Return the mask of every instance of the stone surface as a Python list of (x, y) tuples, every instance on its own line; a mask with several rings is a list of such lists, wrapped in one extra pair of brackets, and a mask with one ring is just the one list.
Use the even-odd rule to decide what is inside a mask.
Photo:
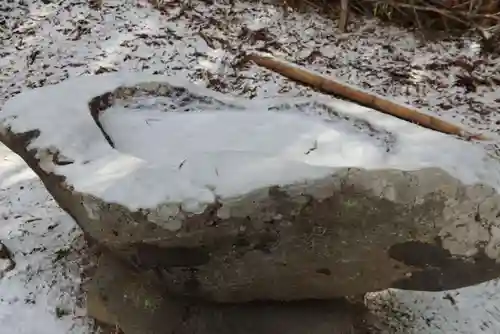
[(15, 268), (15, 263), (13, 257), (11, 253), (7, 247), (1, 243), (0, 244), (0, 278), (1, 278), (10, 271)]
[(312, 301), (281, 303), (275, 302), (228, 305), (214, 304), (184, 299), (179, 299), (169, 296), (147, 275), (138, 274), (108, 254), (101, 257), (96, 273), (86, 286), (88, 315), (114, 327), (118, 326), (125, 334), (270, 334), (274, 334), (281, 331), (292, 334), (329, 334), (334, 333), (367, 334), (383, 333), (381, 325), (363, 304), (350, 302), (344, 299), (329, 301)]
[[(0, 139), (24, 159), (39, 176), (61, 207), (75, 219), (89, 238), (108, 248), (137, 268), (150, 273), (171, 293), (224, 302), (263, 300), (325, 299), (393, 287), (432, 291), (459, 288), (495, 278), (500, 272), (499, 258), (500, 164), (477, 146), (348, 104), (327, 102), (240, 101), (164, 78), (114, 74), (81, 79), (34, 91), (14, 99), (4, 109)], [(237, 154), (213, 160), (194, 159), (198, 164), (183, 167), (185, 160), (162, 163), (132, 156), (118, 148), (115, 137), (110, 136), (99, 115), (114, 105), (154, 99), (156, 95), (174, 100), (175, 104), (155, 104), (172, 112), (188, 112), (199, 107), (208, 113), (227, 108), (237, 112), (251, 112), (265, 118), (268, 113), (286, 113), (291, 109), (308, 115), (295, 121), (309, 122), (308, 117), (320, 117), (330, 130), (314, 133), (319, 123), (310, 125), (315, 145), (298, 158), (279, 159), (251, 152), (243, 159)], [(325, 137), (332, 138), (335, 145), (322, 147)], [(215, 175), (205, 176), (205, 171), (215, 165)], [(223, 124), (227, 114), (217, 114)], [(268, 121), (282, 120), (274, 115)], [(217, 157), (217, 151), (205, 154)], [(183, 154), (172, 152), (177, 159)], [(73, 96), (67, 102), (62, 96)], [(258, 139), (252, 136), (247, 144)]]

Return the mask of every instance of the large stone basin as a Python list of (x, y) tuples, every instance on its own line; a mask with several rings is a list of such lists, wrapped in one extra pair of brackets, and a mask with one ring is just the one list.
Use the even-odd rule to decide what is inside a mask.
[(170, 292), (221, 302), (239, 302), (257, 300), (325, 299), (394, 287), (406, 289), (434, 291), (464, 287), (497, 277), (499, 273), (500, 211), (500, 164), (477, 145), (419, 127), (356, 105), (328, 98), (247, 100), (221, 95), (175, 78), (127, 73), (114, 73), (70, 80), (60, 84), (26, 92), (7, 102), (1, 115), (0, 140), (22, 157), (39, 176), (58, 204), (73, 217), (89, 238), (118, 255), (138, 270), (152, 272)]

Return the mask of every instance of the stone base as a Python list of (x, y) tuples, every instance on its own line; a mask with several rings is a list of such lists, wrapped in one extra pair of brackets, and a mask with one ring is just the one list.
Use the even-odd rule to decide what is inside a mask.
[(343, 299), (328, 301), (277, 302), (234, 304), (215, 304), (185, 299), (181, 300), (168, 296), (155, 284), (153, 279), (145, 274), (138, 274), (132, 269), (109, 254), (103, 254), (99, 260), (98, 268), (87, 286), (87, 302), (88, 314), (100, 322), (118, 327), (126, 334), (256, 334), (275, 334), (281, 332), (289, 334), (303, 334), (310, 333), (321, 334), (344, 333), (374, 333), (383, 332), (373, 315), (369, 313), (362, 303), (353, 303)]

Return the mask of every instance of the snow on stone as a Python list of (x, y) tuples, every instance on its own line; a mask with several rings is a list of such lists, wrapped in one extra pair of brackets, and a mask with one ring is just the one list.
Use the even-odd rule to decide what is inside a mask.
[[(490, 158), (480, 147), (352, 104), (323, 98), (325, 105), (313, 102), (320, 100), (288, 100), (286, 105), (270, 99), (243, 100), (224, 96), (178, 79), (118, 72), (94, 77), (83, 77), (21, 94), (5, 104), (0, 124), (16, 133), (40, 130), (40, 136), (30, 142), (29, 149), (37, 149), (42, 168), (67, 177), (66, 181), (78, 191), (99, 197), (106, 201), (119, 203), (133, 210), (154, 208), (165, 203), (188, 205), (197, 212), (219, 197), (223, 199), (242, 195), (250, 191), (272, 185), (282, 185), (324, 177), (341, 167), (415, 169), (426, 167), (440, 167), (467, 183), (483, 182), (500, 189), (500, 173), (496, 160)], [(176, 112), (192, 105), (175, 106), (171, 109), (117, 109), (105, 111), (102, 124), (105, 131), (117, 145), (113, 150), (90, 115), (89, 103), (93, 98), (123, 87), (134, 87), (143, 84), (162, 90), (161, 84), (178, 90), (186, 88), (189, 93), (226, 104), (223, 110), (211, 110), (209, 103), (197, 112)], [(59, 166), (54, 164), (50, 153), (55, 151), (73, 164)], [(328, 116), (328, 107), (335, 115)]]

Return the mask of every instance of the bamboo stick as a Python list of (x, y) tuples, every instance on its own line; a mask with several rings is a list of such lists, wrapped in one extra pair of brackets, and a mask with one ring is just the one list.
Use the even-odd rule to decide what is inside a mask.
[(382, 97), (333, 80), (312, 72), (295, 66), (270, 56), (257, 54), (251, 54), (246, 56), (246, 61), (252, 61), (256, 64), (278, 73), (288, 78), (322, 91), (328, 93), (337, 95), (359, 104), (416, 124), (420, 126), (444, 133), (459, 136), (468, 140), (474, 139), (479, 140), (490, 140), (482, 134), (473, 134), (465, 130), (458, 126), (433, 116), (424, 114), (413, 108), (385, 99)]

